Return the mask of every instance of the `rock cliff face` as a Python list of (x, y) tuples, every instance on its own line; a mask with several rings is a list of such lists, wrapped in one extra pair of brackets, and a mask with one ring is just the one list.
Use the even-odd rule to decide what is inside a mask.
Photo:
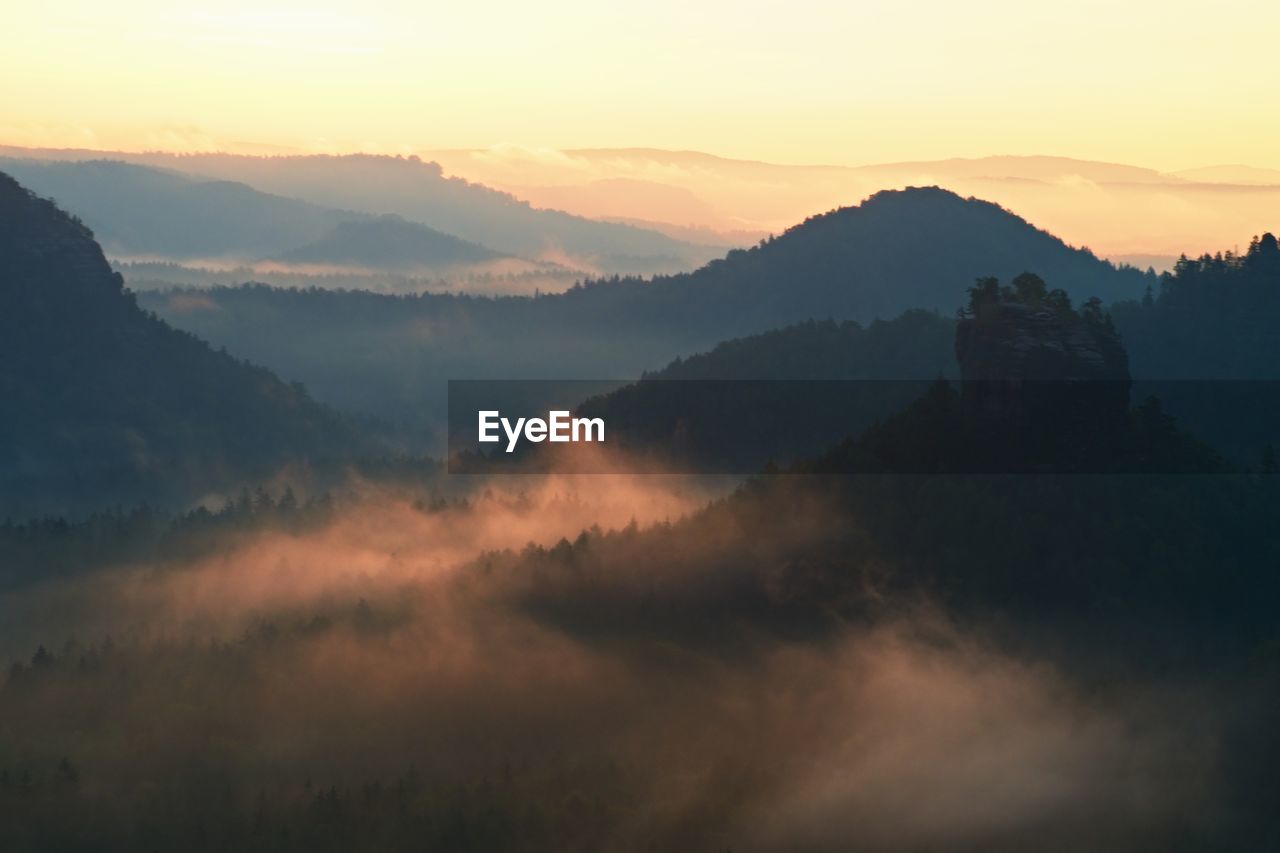
[(1062, 291), (1048, 292), (1036, 276), (1020, 276), (1012, 288), (997, 288), (993, 283), (976, 288), (969, 310), (958, 322), (955, 347), (962, 374), (962, 413), (968, 429), (988, 442), (987, 451), (1012, 453), (1030, 459), (1042, 457), (1066, 468), (1110, 452), (1126, 427), (1131, 383), (1127, 355), (1121, 341), (1097, 303), (1089, 303), (1078, 313)]
[(962, 319), (957, 328), (955, 348), (964, 380), (1107, 381), (1129, 382), (1128, 358), (1117, 334), (1103, 324), (1091, 323), (1077, 315), (1058, 312), (1048, 307), (1038, 307), (1014, 301), (981, 306), (973, 317)]

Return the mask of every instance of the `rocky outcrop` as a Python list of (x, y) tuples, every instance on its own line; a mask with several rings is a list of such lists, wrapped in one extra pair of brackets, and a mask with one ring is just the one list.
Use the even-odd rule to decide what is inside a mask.
[(1036, 276), (1023, 276), (1015, 280), (1015, 288), (997, 288), (993, 283), (975, 288), (973, 301), (957, 325), (956, 350), (963, 382), (960, 402), (967, 431), (983, 440), (986, 452), (1023, 458), (1052, 460), (1054, 468), (1070, 468), (1111, 452), (1126, 428), (1131, 383), (1126, 352), (1117, 334), (1095, 301), (1078, 312), (1061, 291), (1048, 292)]
[(979, 307), (974, 316), (962, 319), (957, 328), (955, 348), (964, 380), (1111, 381), (1129, 382), (1128, 356), (1116, 333), (1101, 323), (1092, 323), (1075, 314), (1055, 311), (1047, 306), (1036, 307), (1017, 301), (1004, 301)]

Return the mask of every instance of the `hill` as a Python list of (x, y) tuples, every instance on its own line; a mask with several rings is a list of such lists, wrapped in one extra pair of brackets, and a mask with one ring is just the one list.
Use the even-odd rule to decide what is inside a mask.
[[(636, 148), (549, 151), (502, 146), (486, 149), (431, 151), (427, 155), (441, 163), (447, 172), (520, 194), (536, 204), (559, 202), (566, 210), (587, 215), (616, 208), (621, 204), (609, 191), (596, 189), (595, 182), (619, 179), (647, 182), (646, 191), (627, 197), (625, 217), (730, 231), (753, 230), (776, 233), (808, 216), (887, 189), (932, 185), (999, 203), (1076, 245), (1086, 245), (1110, 260), (1177, 257), (1178, 252), (1232, 245), (1241, 236), (1274, 227), (1273, 214), (1280, 196), (1280, 179), (1274, 170), (1226, 166), (1170, 174), (1139, 166), (1047, 156), (1000, 156), (848, 166), (771, 163), (729, 159), (697, 152)], [(698, 202), (673, 214), (664, 200), (673, 192), (692, 193)]]
[(1237, 164), (1224, 164), (1183, 170), (1174, 173), (1179, 177), (1190, 181), (1251, 186), (1271, 186), (1280, 185), (1280, 170)]
[(1149, 381), (1144, 386), (1160, 396), (1169, 411), (1239, 464), (1256, 465), (1262, 449), (1280, 447), (1280, 242), (1268, 232), (1253, 239), (1243, 253), (1228, 252), (1191, 259), (1183, 257), (1143, 299), (1123, 302), (1111, 307), (1115, 323), (1130, 350), (1134, 376)]
[(1183, 256), (1143, 299), (1126, 300), (1113, 308), (1116, 324), (1135, 352), (1134, 373), (1145, 378), (1267, 380), (1280, 379), (1280, 244), (1275, 236), (1269, 233), (1253, 238), (1244, 253), (1225, 252), (1192, 259)]
[(322, 155), (261, 157), (225, 154), (172, 154), (8, 149), (34, 157), (70, 160), (104, 157), (175, 171), (201, 179), (239, 182), (268, 193), (273, 193), (327, 207), (373, 215), (394, 214), (506, 254), (573, 265), (583, 270), (613, 274), (672, 272), (691, 269), (720, 254), (716, 249), (676, 240), (653, 230), (594, 220), (554, 210), (536, 208), (514, 196), (460, 178), (446, 177), (438, 164), (414, 158), (367, 155)]
[[(1130, 414), (1131, 379), (1127, 353), (1109, 315), (1095, 299), (1076, 309), (1064, 292), (1026, 272), (1004, 287), (995, 278), (978, 279), (958, 323), (919, 310), (865, 329), (853, 323), (811, 322), (722, 344), (708, 353), (678, 360), (634, 383), (584, 401), (575, 414), (608, 423), (611, 447), (695, 472), (749, 472), (815, 454), (871, 427), (861, 443), (844, 444), (850, 467), (889, 472), (1080, 471), (1220, 471), (1227, 467), (1211, 449), (1173, 427), (1159, 399), (1149, 398)], [(1201, 382), (1190, 395), (1183, 382), (1140, 386), (1141, 393), (1171, 397), (1180, 412), (1189, 413), (1204, 438), (1215, 441), (1226, 435), (1221, 423), (1249, 422), (1254, 441), (1228, 448), (1246, 464), (1256, 464), (1280, 422), (1275, 413), (1276, 388), (1248, 399)], [(944, 379), (962, 378), (959, 395)]]
[(279, 255), (279, 260), (293, 264), (309, 264), (406, 271), (479, 263), (500, 258), (497, 253), (394, 215), (386, 215), (376, 218), (341, 222), (318, 240)]
[(0, 514), (72, 508), (124, 500), (183, 500), (250, 479), (266, 477), (285, 464), (352, 453), (360, 444), (354, 433), (337, 416), (267, 370), (246, 364), (140, 310), (85, 225), (33, 194), (9, 176), (0, 174), (0, 389), (8, 412), (0, 426)]
[(360, 215), (264, 193), (238, 182), (197, 180), (180, 173), (114, 161), (50, 162), (2, 157), (0, 170), (82, 218), (95, 234), (105, 250), (113, 256), (176, 259), (231, 258), (245, 260), (274, 255), (318, 239), (337, 226)]
[(926, 311), (910, 311), (891, 321), (875, 321), (866, 327), (852, 321), (811, 321), (722, 343), (707, 352), (676, 360), (660, 370), (644, 374), (640, 381), (587, 400), (575, 409), (579, 416), (602, 419), (609, 426), (611, 445), (696, 471), (743, 473), (757, 472), (769, 462), (786, 463), (823, 450), (901, 408), (923, 393), (933, 379), (958, 376), (953, 344), (955, 321)]
[(629, 379), (683, 354), (701, 351), (726, 340), (812, 319), (869, 322), (919, 308), (951, 315), (960, 307), (974, 278), (993, 274), (1009, 278), (1033, 268), (1077, 298), (1139, 296), (1155, 277), (1116, 268), (1062, 242), (999, 207), (932, 188), (878, 194), (861, 205), (816, 217), (750, 250), (738, 250), (692, 273), (661, 277), (596, 280), (561, 294), (491, 299), (433, 295), (399, 298), (360, 294), (324, 294), (253, 287), (202, 290), (200, 311), (180, 294), (144, 294), (144, 303), (176, 324), (312, 387), (322, 400), (396, 419), (429, 417), (443, 405), (443, 381), (450, 378), (546, 378)]
[[(682, 303), (680, 310), (718, 311), (777, 324), (827, 315), (863, 321), (891, 317), (913, 308), (952, 313), (972, 280), (985, 276), (1010, 278), (1030, 269), (1040, 270), (1075, 299), (1098, 297), (1106, 301), (1137, 297), (1154, 278), (1132, 269), (1119, 269), (1084, 250), (1074, 248), (997, 205), (932, 187), (880, 192), (860, 204), (816, 216), (751, 249), (731, 251), (726, 257), (684, 277), (656, 278), (648, 295), (631, 299), (647, 310), (667, 302)], [(617, 296), (603, 291), (597, 298)]]
[(876, 320), (865, 326), (855, 321), (812, 320), (757, 334), (725, 341), (706, 352), (676, 359), (660, 370), (645, 373), (642, 379), (661, 380), (712, 380), (925, 379), (956, 373), (952, 346), (954, 321), (934, 313), (913, 309), (892, 320)]

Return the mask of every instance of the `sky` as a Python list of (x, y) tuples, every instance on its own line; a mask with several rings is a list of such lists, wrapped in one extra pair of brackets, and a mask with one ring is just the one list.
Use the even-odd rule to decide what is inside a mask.
[(512, 144), (552, 148), (644, 146), (707, 151), (731, 157), (789, 163), (853, 164), (996, 154), (1045, 154), (1132, 163), (1168, 171), (1227, 162), (1280, 168), (1280, 111), (1274, 110), (1276, 81), (1280, 79), (1280, 4), (1257, 2), (1032, 2), (921, 0), (913, 3), (810, 0), (648, 0), (644, 3), (573, 0), (458, 2), (223, 2), (196, 5), (146, 0), (62, 0), (57, 4), (13, 3), (5, 12), (5, 50), (0, 51), (0, 144), (137, 150), (262, 150), (406, 152)]

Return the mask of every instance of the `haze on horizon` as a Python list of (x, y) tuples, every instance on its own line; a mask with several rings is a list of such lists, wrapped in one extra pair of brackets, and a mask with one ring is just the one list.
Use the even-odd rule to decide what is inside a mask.
[(1280, 168), (1280, 118), (1268, 107), (1280, 62), (1272, 43), (1280, 23), (1276, 5), (1234, 0), (1213, 6), (1187, 2), (1028, 4), (998, 0), (970, 4), (849, 4), (819, 0), (690, 4), (656, 0), (640, 15), (631, 7), (570, 0), (541, 4), (425, 5), (406, 2), (249, 3), (244, 0), (200, 6), (133, 0), (107, 5), (71, 0), (52, 8), (27, 5), (8, 10), (6, 50), (0, 58), (7, 91), (0, 144), (133, 150), (363, 151), (388, 153), (515, 144), (536, 148), (647, 147), (702, 150), (730, 157), (786, 163), (847, 165), (997, 154), (1046, 154), (1133, 164), (1169, 171), (1231, 163)]

